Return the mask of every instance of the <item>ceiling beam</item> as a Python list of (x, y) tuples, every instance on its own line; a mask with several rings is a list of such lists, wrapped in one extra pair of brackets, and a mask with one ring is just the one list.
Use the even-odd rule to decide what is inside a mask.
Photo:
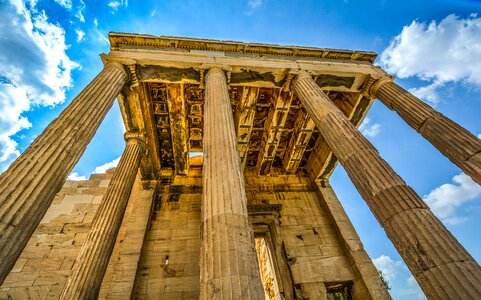
[(316, 127), (313, 120), (309, 116), (304, 110), (300, 110), (297, 118), (295, 122), (292, 136), (287, 147), (285, 155), (283, 161), (283, 168), (287, 174), (295, 174), (298, 169), (308, 145), (310, 139)]
[(272, 98), (272, 104), (266, 121), (264, 125), (264, 133), (262, 139), (256, 167), (256, 172), (261, 175), (264, 175), (269, 173), (277, 153), (277, 148), (280, 143), (286, 121), (288, 117), (289, 110), (292, 102), (293, 96), (292, 92), (275, 89), (276, 93)]
[(171, 130), (172, 143), (174, 160), (175, 173), (178, 174), (187, 175), (188, 167), (188, 162), (189, 148), (187, 142), (187, 132), (186, 103), (184, 95), (184, 84), (180, 83), (181, 84), (167, 84), (167, 92)]
[(242, 167), (245, 168), (252, 130), (253, 128), (256, 111), (256, 106), (259, 93), (259, 88), (253, 87), (239, 87), (237, 88), (232, 88), (231, 95), (235, 93), (234, 98), (239, 98), (237, 102), (235, 115), (238, 146), (242, 164)]

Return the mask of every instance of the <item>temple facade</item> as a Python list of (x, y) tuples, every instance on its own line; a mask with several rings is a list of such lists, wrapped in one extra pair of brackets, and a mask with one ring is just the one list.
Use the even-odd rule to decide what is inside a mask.
[[(481, 268), (422, 200), (382, 158), (374, 147), (357, 129), (376, 97), (396, 113), (476, 182), (481, 185), (481, 140), (393, 82), (394, 78), (373, 64), (377, 54), (368, 52), (118, 33), (109, 33), (111, 53), (100, 55), (105, 67), (93, 80), (0, 177), (0, 299), (380, 299), (391, 299), (388, 289), (374, 266), (329, 182), (333, 170), (340, 163), (405, 262), (428, 299), (481, 299)], [(118, 166), (105, 174), (93, 174), (88, 181), (65, 181), (116, 99), (119, 103), (125, 127), (125, 147)]]

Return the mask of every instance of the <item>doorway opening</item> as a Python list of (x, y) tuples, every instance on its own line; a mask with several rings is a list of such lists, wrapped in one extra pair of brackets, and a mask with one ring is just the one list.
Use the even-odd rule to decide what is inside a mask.
[(258, 258), (260, 273), (265, 295), (265, 300), (280, 300), (282, 299), (280, 294), (279, 287), (275, 272), (274, 263), (270, 249), (268, 243), (264, 237), (256, 237), (255, 240), (256, 250)]

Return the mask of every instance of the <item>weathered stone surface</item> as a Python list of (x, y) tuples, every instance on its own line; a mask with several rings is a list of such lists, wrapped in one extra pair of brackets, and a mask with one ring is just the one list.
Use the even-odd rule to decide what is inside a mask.
[[(148, 142), (148, 159), (144, 159), (126, 208), (127, 194), (133, 181), (132, 177), (115, 177), (124, 187), (110, 185), (108, 176), (95, 174), (88, 181), (67, 182), (55, 197), (41, 205), (52, 205), (2, 286), (0, 297), (58, 299), (74, 266), (78, 291), (88, 287), (92, 294), (76, 295), (71, 297), (95, 297), (102, 281), (99, 299), (180, 299), (217, 298), (323, 299), (342, 289), (354, 299), (389, 299), (389, 294), (380, 281), (376, 270), (327, 181), (339, 158), (379, 221), (385, 228), (429, 297), (474, 297), (479, 281), (479, 267), (430, 212), (419, 198), (379, 156), (375, 150), (353, 127), (359, 123), (372, 101), (364, 96), (382, 70), (371, 65), (374, 54), (348, 51), (175, 38), (111, 34), (112, 50), (103, 60), (127, 64), (132, 85), (121, 90), (119, 102), (126, 129), (145, 132)], [(410, 103), (403, 108), (419, 132), (433, 132), (446, 125), (440, 116)], [(286, 71), (300, 69), (313, 71), (317, 79), (304, 96), (324, 99), (312, 105), (301, 100), (291, 91), (301, 80), (292, 83), (293, 74)], [(471, 173), (479, 173), (481, 156), (468, 143), (451, 151), (450, 155), (465, 157), (465, 164)], [(253, 236), (264, 241), (260, 251), (262, 275), (258, 275)], [(126, 74), (115, 66), (111, 81), (112, 86), (125, 79)], [(53, 148), (45, 147), (40, 154), (56, 157)], [(76, 124), (93, 116), (82, 110)], [(55, 164), (50, 158), (45, 162), (28, 162), (48, 167)], [(87, 95), (98, 102), (104, 90)], [(121, 198), (122, 202), (101, 200), (108, 188), (108, 199)], [(456, 133), (448, 132), (448, 141), (455, 141)], [(473, 273), (465, 282), (458, 274)], [(227, 74), (213, 66), (226, 65)], [(205, 145), (204, 154), (189, 160), (190, 154), (199, 155)], [(149, 191), (142, 190), (140, 186), (156, 188)], [(261, 276), (266, 293), (260, 289)], [(320, 85), (327, 94), (318, 93)], [(322, 179), (317, 188), (314, 179)], [(72, 134), (81, 136), (76, 128)], [(111, 204), (117, 208), (104, 209)], [(72, 144), (74, 139), (63, 139)]]
[(99, 295), (99, 299), (131, 299), (131, 294), (133, 290), (142, 248), (151, 210), (154, 189), (148, 190), (143, 190), (139, 176), (135, 181), (126, 211), (116, 242), (115, 247), (112, 253), (106, 273), (104, 277)]
[(143, 135), (136, 133), (125, 133), (126, 145), (118, 166), (108, 186), (105, 196), (98, 209), (86, 239), (78, 256), (72, 272), (61, 296), (61, 299), (92, 299), (97, 298), (105, 271), (107, 267), (118, 233), (135, 179), (145, 147)]
[[(315, 295), (332, 281), (353, 282), (352, 295), (361, 299), (369, 299), (370, 295), (363, 286), (368, 285), (371, 277), (376, 279), (377, 271), (360, 277), (357, 268), (374, 269), (371, 260), (355, 251), (350, 252), (359, 257), (351, 259), (345, 246), (362, 245), (354, 233), (339, 235), (336, 228), (345, 226), (347, 216), (332, 221), (329, 215), (339, 213), (336, 209), (322, 205), (323, 198), (311, 184), (307, 177), (255, 176), (249, 173), (246, 178), (248, 205), (255, 210), (249, 212), (249, 221), (254, 227), (257, 236), (265, 238), (271, 251), (272, 259), (280, 295), (288, 299), (305, 295)], [(142, 299), (178, 297), (182, 299), (198, 299), (200, 292), (200, 270), (199, 266), (200, 248), (200, 212), (202, 177), (198, 174), (190, 176), (176, 176), (171, 186), (165, 185), (156, 192), (164, 201), (151, 212), (148, 207), (153, 191), (142, 190), (138, 177), (132, 192), (102, 286), (98, 299)], [(70, 271), (88, 233), (82, 232), (73, 235), (74, 245), (65, 244), (72, 238), (72, 233), (56, 233), (48, 234), (36, 232), (8, 278), (14, 273), (19, 274), (0, 287), (1, 295), (21, 295), (38, 293), (37, 287), (46, 289), (37, 299), (58, 299), (65, 284), (68, 273), (49, 273), (64, 270)], [(80, 208), (90, 211), (98, 209), (94, 198), (90, 204), (80, 203), (73, 207), (67, 202), (76, 200), (75, 193), (82, 194), (82, 188), (73, 187), (70, 191), (59, 199), (59, 203), (53, 210), (60, 212), (56, 218), (42, 224), (47, 228), (82, 213)], [(27, 270), (40, 270), (46, 266), (48, 278), (54, 279), (50, 283), (45, 280), (36, 280), (40, 272)], [(35, 248), (44, 249), (40, 251), (38, 257), (26, 258), (25, 254)], [(178, 190), (182, 191), (178, 202), (169, 202), (170, 196)], [(144, 227), (146, 213), (151, 219), (148, 226)], [(280, 206), (280, 210), (271, 212), (267, 208)], [(334, 268), (342, 268), (339, 272), (330, 272)], [(144, 240), (141, 232), (143, 227), (146, 231)], [(295, 284), (291, 274), (295, 274)], [(90, 223), (84, 219), (79, 222)], [(39, 287), (36, 283), (45, 284)], [(142, 247), (141, 254), (137, 251)]]
[[(460, 298), (467, 292), (472, 299), (481, 297), (481, 268), (459, 243), (433, 214), (426, 205), (414, 191), (407, 186), (404, 182), (380, 156), (375, 149), (321, 90), (307, 72), (301, 72), (293, 83), (293, 88), (320, 131), (327, 143), (344, 167), (354, 184), (361, 194), (412, 272), (426, 295), (438, 298)], [(457, 282), (471, 282), (470, 290), (456, 291)], [(441, 283), (447, 288), (435, 290), (431, 289), (435, 283)], [(438, 272), (430, 271), (439, 268)], [(450, 268), (453, 264), (457, 268)]]
[(375, 96), (407, 122), (411, 127), (417, 131), (450, 160), (459, 167), (477, 183), (481, 185), (481, 160), (474, 159), (474, 155), (480, 155), (481, 151), (481, 140), (471, 133), (450, 119), (436, 111), (430, 106), (404, 89), (393, 82), (386, 81), (375, 90)]
[(247, 214), (247, 201), (241, 164), (227, 87), (226, 78), (222, 69), (215, 67), (207, 72), (205, 81), (206, 91), (204, 109), (204, 151), (202, 219), (201, 255), (200, 259), (201, 271), (200, 282), (201, 290), (200, 299), (262, 299), (264, 295), (260, 278), (252, 230), (249, 224)]
[(112, 105), (115, 98), (129, 77), (123, 67), (117, 63), (111, 63), (106, 65), (102, 71), (45, 130), (15, 161), (0, 177), (0, 233), (0, 284), (4, 280), (49, 207), (55, 195), (61, 188), (67, 176), (79, 159), (106, 114)]
[[(265, 238), (269, 243), (272, 252), (280, 294), (287, 299), (292, 299), (310, 296), (316, 299), (326, 294), (326, 286), (333, 282), (340, 284), (347, 284), (352, 283), (352, 296), (361, 299), (390, 299), (389, 295), (384, 286), (380, 286), (379, 276), (372, 262), (362, 249), (362, 245), (357, 235), (352, 227), (345, 229), (348, 220), (333, 193), (325, 188), (321, 194), (317, 188), (312, 186), (309, 178), (301, 176), (278, 177), (272, 176), (253, 176), (249, 172), (246, 177), (249, 206), (264, 204), (266, 207), (274, 205), (281, 205), (280, 215), (271, 219), (266, 212), (249, 212), (256, 236)], [(360, 245), (356, 250), (350, 249), (350, 245)], [(362, 263), (362, 276), (358, 269)], [(353, 255), (360, 256), (353, 259)], [(359, 255), (362, 251), (365, 256)], [(324, 291), (322, 295), (318, 293)]]
[[(41, 226), (35, 231), (14, 267), (0, 288), (0, 297), (16, 299), (58, 299), (75, 260), (87, 233), (65, 232), (61, 229), (68, 225), (75, 225), (70, 228), (90, 228), (90, 222), (83, 217), (86, 211), (96, 211), (98, 205), (94, 203), (94, 194), (85, 194), (82, 186), (87, 185), (94, 187), (99, 184), (99, 180), (92, 179), (81, 184), (79, 182), (67, 181), (61, 191), (56, 195), (57, 203), (51, 206), (41, 221)], [(96, 173), (95, 177), (109, 181), (109, 175)], [(90, 203), (84, 202), (90, 198)], [(80, 203), (77, 199), (83, 199)], [(55, 228), (55, 230), (48, 229)]]
[(319, 191), (321, 195), (321, 200), (322, 206), (326, 207), (326, 211), (333, 223), (336, 230), (337, 234), (341, 236), (344, 243), (344, 248), (352, 268), (360, 284), (353, 285), (353, 298), (366, 299), (364, 298), (379, 299), (389, 299), (391, 298), (386, 288), (380, 279), (379, 273), (373, 264), (371, 260), (365, 251), (361, 242), (354, 228), (332, 188), (328, 186), (326, 187), (319, 187)]

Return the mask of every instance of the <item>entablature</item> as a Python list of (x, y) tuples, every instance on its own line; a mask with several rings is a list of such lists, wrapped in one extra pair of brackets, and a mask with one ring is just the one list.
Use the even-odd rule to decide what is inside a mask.
[(111, 49), (109, 55), (102, 55), (103, 62), (116, 61), (127, 66), (131, 74), (131, 86), (125, 87), (119, 100), (125, 125), (128, 130), (141, 130), (146, 132), (151, 159), (142, 164), (142, 174), (147, 179), (155, 179), (164, 174), (188, 174), (190, 154), (202, 152), (203, 127), (204, 75), (211, 66), (222, 67), (226, 72), (240, 155), (244, 168), (261, 175), (290, 174), (305, 172), (313, 179), (327, 179), (335, 167), (337, 162), (312, 120), (305, 111), (296, 95), (290, 89), (290, 84), (294, 76), (301, 70), (309, 72), (320, 87), (356, 126), (362, 121), (373, 100), (367, 91), (376, 79), (387, 77), (385, 72), (372, 64), (377, 54), (369, 52), (254, 44), (232, 42), (110, 33)]

